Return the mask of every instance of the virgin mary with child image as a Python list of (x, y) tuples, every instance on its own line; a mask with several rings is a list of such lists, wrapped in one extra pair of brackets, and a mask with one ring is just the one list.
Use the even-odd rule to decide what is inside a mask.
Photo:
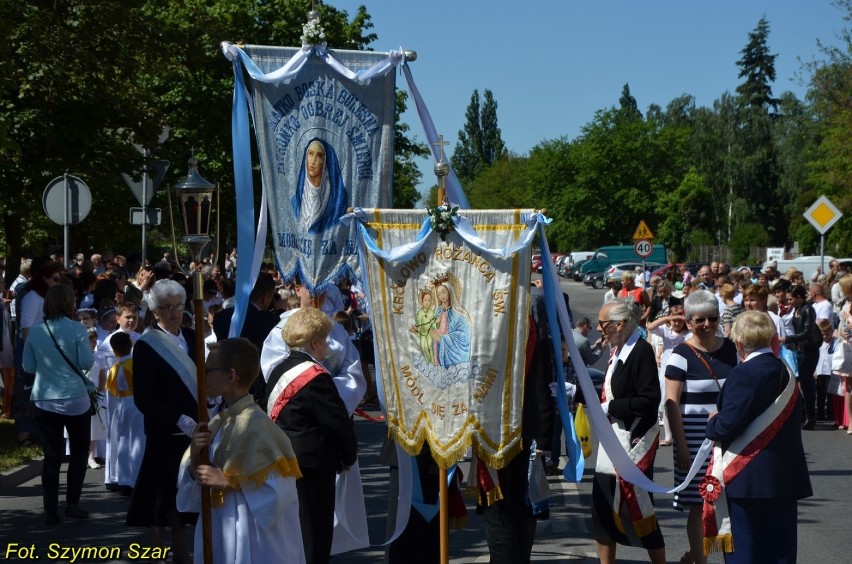
[(438, 388), (444, 389), (455, 383), (466, 381), (472, 377), (477, 366), (471, 362), (471, 331), (472, 323), (470, 315), (460, 302), (462, 290), (460, 281), (451, 274), (442, 272), (430, 283), (431, 288), (419, 290), (419, 308), (415, 314), (415, 324), (409, 327), (409, 331), (417, 340), (421, 354), (415, 354), (413, 360), (415, 367), (423, 374)]
[(345, 214), (348, 204), (348, 195), (343, 181), (340, 165), (335, 152), (331, 145), (319, 138), (313, 138), (307, 143), (299, 172), (295, 193), (291, 199), (292, 212), (300, 228), (310, 234), (319, 234), (338, 224), (339, 218)]

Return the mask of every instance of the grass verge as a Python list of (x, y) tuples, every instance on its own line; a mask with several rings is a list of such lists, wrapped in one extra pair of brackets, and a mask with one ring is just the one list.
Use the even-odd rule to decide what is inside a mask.
[(36, 443), (28, 447), (19, 446), (17, 440), (17, 433), (13, 420), (5, 419), (0, 419), (0, 472), (6, 471), (19, 465), (25, 461), (42, 456), (42, 450), (40, 445)]

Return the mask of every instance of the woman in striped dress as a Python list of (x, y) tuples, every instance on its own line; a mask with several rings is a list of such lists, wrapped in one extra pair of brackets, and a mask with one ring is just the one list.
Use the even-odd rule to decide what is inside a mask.
[[(716, 400), (728, 374), (737, 363), (736, 348), (732, 342), (719, 336), (719, 315), (717, 298), (710, 291), (698, 290), (689, 294), (685, 300), (685, 316), (692, 336), (673, 350), (665, 373), (666, 379), (665, 403), (674, 442), (674, 462), (675, 482), (679, 484), (684, 480), (696, 454), (704, 439), (709, 414), (716, 410)], [(674, 496), (673, 505), (678, 510), (688, 509), (687, 533), (690, 545), (690, 554), (685, 555), (682, 561), (702, 564), (707, 561), (703, 551), (703, 539), (701, 519), (703, 501), (698, 492), (698, 486), (706, 471), (709, 459), (702, 466), (702, 470), (694, 477), (689, 486)]]

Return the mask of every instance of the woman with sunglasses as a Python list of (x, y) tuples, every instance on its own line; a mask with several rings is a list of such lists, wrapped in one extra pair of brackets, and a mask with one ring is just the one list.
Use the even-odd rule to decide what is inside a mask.
[[(665, 374), (665, 406), (674, 442), (674, 462), (675, 484), (682, 484), (705, 437), (705, 430), (709, 416), (716, 408), (716, 401), (728, 374), (737, 365), (737, 351), (733, 343), (719, 335), (719, 304), (715, 295), (707, 290), (696, 290), (686, 297), (684, 305), (685, 315), (691, 335), (685, 342), (674, 347)], [(681, 511), (688, 509), (687, 530), (690, 550), (681, 561), (703, 564), (706, 560), (703, 550), (702, 514), (703, 500), (699, 493), (698, 486), (705, 473), (709, 461), (705, 461), (701, 469), (686, 488), (673, 496), (673, 507)]]
[[(657, 412), (661, 396), (654, 351), (649, 343), (642, 337), (638, 324), (643, 311), (631, 296), (614, 300), (603, 307), (599, 315), (598, 329), (612, 348), (613, 353), (606, 372), (601, 406), (610, 419), (614, 432), (630, 458), (649, 479), (653, 479), (653, 468), (659, 434)], [(662, 563), (666, 562), (664, 539), (653, 508), (653, 497), (646, 491), (625, 481), (618, 475), (605, 451), (601, 449), (598, 454), (592, 493), (592, 526), (597, 545), (597, 552), (602, 563), (615, 563), (616, 543), (631, 546), (641, 546), (647, 550), (651, 563)]]

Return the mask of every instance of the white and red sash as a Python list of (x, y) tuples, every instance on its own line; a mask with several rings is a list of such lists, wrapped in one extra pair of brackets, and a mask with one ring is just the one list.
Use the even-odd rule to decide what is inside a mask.
[[(617, 472), (605, 449), (601, 448), (598, 453), (596, 472), (617, 476), (617, 486), (614, 493), (612, 510), (615, 523), (621, 532), (625, 532), (620, 513), (621, 506), (625, 506), (637, 537), (642, 538), (657, 529), (657, 520), (652, 502), (648, 491), (624, 480)], [(655, 423), (634, 445), (631, 440), (632, 432), (638, 422), (637, 418), (631, 428), (627, 428), (624, 422), (612, 416), (609, 416), (616, 438), (629, 457), (643, 473), (647, 473), (653, 466), (659, 442), (659, 427)], [(618, 360), (625, 362), (639, 338), (638, 332), (634, 332), (623, 346), (618, 350), (617, 355), (612, 352), (602, 391), (602, 401), (605, 402), (614, 397), (611, 386), (611, 380)]]
[(702, 518), (704, 533), (704, 555), (714, 552), (733, 552), (733, 538), (724, 489), (774, 438), (795, 410), (799, 393), (795, 378), (785, 364), (789, 376), (787, 386), (771, 405), (750, 424), (739, 437), (734, 440), (726, 451), (723, 451), (717, 442), (713, 449), (713, 455), (705, 476), (698, 487), (704, 501)]
[(311, 361), (305, 361), (284, 372), (278, 380), (269, 396), (267, 407), (267, 411), (271, 420), (276, 421), (281, 411), (286, 405), (300, 390), (317, 376), (321, 374), (327, 374), (327, 371), (320, 365)]

